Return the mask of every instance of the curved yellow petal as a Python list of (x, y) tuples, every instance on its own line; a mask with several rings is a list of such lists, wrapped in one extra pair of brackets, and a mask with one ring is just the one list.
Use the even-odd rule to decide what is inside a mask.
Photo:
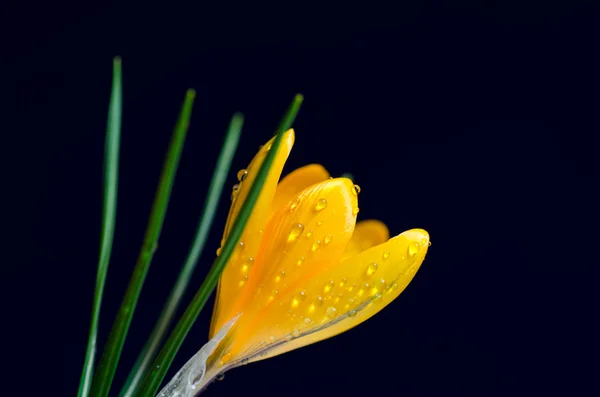
[(383, 222), (376, 220), (365, 220), (357, 222), (354, 232), (341, 260), (343, 260), (356, 255), (367, 249), (384, 243), (389, 240), (389, 231), (387, 227)]
[[(294, 142), (294, 132), (291, 128), (284, 135), (266, 180), (247, 224), (239, 245), (226, 266), (219, 281), (209, 336), (211, 337), (226, 322), (233, 317), (231, 310), (235, 302), (239, 298), (248, 275), (259, 249), (263, 231), (270, 216), (272, 203), (283, 167), (288, 157)], [(257, 174), (275, 138), (275, 137), (261, 147), (247, 168), (247, 173), (242, 177), (238, 188), (232, 196), (233, 200), (227, 220), (222, 242), (223, 243), (230, 232), (231, 228), (252, 185), (256, 179)]]
[(329, 174), (325, 168), (318, 164), (310, 164), (292, 171), (292, 172), (284, 177), (278, 184), (271, 210), (273, 214), (286, 205), (300, 193), (305, 189), (315, 184), (319, 183), (328, 179)]
[[(344, 177), (324, 181), (305, 190), (273, 216), (264, 232), (264, 239), (249, 277), (248, 286), (233, 312), (242, 314), (232, 334), (228, 357), (224, 361), (240, 359), (252, 352), (260, 350), (269, 342), (280, 340), (291, 334), (302, 324), (306, 325), (304, 312), (308, 306), (318, 295), (303, 291), (322, 273), (337, 265), (354, 229), (356, 217), (357, 199), (352, 182)], [(326, 302), (330, 297), (325, 289), (322, 298)], [(324, 308), (316, 309), (319, 314)]]
[[(412, 229), (401, 234), (380, 245), (370, 248), (311, 279), (306, 285), (298, 285), (306, 294), (306, 302), (298, 306), (297, 314), (304, 314), (304, 318), (296, 322), (294, 330), (286, 330), (292, 333), (292, 338), (288, 341), (276, 341), (271, 349), (267, 346), (261, 353), (250, 357), (248, 361), (256, 361), (275, 356), (334, 336), (356, 326), (374, 315), (396, 298), (407, 286), (424, 260), (429, 244), (429, 234), (423, 229)], [(323, 298), (322, 304), (318, 309), (312, 310), (318, 296)], [(325, 294), (323, 288), (332, 285), (332, 289)]]

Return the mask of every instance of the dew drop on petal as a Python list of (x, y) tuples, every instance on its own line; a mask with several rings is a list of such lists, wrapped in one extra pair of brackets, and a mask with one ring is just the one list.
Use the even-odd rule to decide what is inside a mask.
[(290, 206), (290, 210), (293, 211), (296, 209), (300, 202), (300, 199), (298, 198), (296, 198), (292, 203)]
[(354, 195), (358, 195), (361, 191), (361, 189), (359, 185), (354, 185), (353, 187), (353, 191)]
[(313, 232), (314, 231), (310, 230), (305, 233), (305, 237), (308, 238), (312, 237), (313, 233)]
[(332, 290), (335, 285), (335, 282), (332, 280), (330, 280), (324, 287), (324, 293), (327, 294)]
[(302, 257), (301, 258), (300, 257), (296, 263), (297, 266), (301, 266), (305, 259), (306, 258)]
[(357, 207), (353, 209), (352, 213), (353, 215), (357, 215), (359, 212), (360, 211), (358, 207)]
[(304, 225), (300, 223), (295, 223), (292, 227), (289, 233), (287, 241), (291, 243), (295, 241), (302, 232), (304, 229)]
[(281, 281), (285, 275), (285, 271), (283, 270), (281, 270), (279, 274), (276, 276), (274, 281), (277, 283)]
[(229, 361), (231, 358), (232, 354), (229, 352), (225, 354), (221, 357), (221, 363), (225, 363)]
[(220, 256), (220, 255), (222, 251), (222, 247), (219, 247), (216, 251), (216, 256)]
[(313, 321), (309, 318), (307, 316), (304, 320), (305, 325), (306, 324), (309, 324)]
[(323, 302), (323, 298), (321, 296), (317, 296), (313, 304), (316, 306), (314, 307), (318, 307), (322, 306)]
[(237, 175), (238, 181), (242, 181), (247, 177), (248, 173), (249, 172), (245, 169), (242, 169), (238, 171)]
[(239, 185), (238, 184), (234, 184), (232, 188), (231, 198), (232, 202), (237, 197), (239, 189)]
[(302, 302), (306, 300), (306, 293), (303, 289), (303, 291), (299, 291), (299, 292), (295, 294), (291, 301), (291, 307), (294, 308), (298, 307), (300, 304)]
[(312, 252), (316, 252), (320, 247), (321, 245), (321, 241), (319, 240), (317, 240), (312, 244), (311, 249)]
[(366, 270), (365, 271), (365, 276), (369, 277), (375, 274), (378, 269), (378, 264), (373, 262), (368, 265)]
[(355, 310), (351, 310), (348, 312), (348, 316), (351, 317), (355, 317), (357, 315), (357, 311)]
[(328, 234), (324, 239), (324, 243), (327, 245), (328, 244), (332, 241), (333, 237), (332, 234)]
[(252, 257), (248, 257), (244, 262), (242, 265), (241, 270), (244, 274), (249, 272), (249, 271), (252, 267), (254, 263), (254, 258)]
[(316, 205), (315, 203), (314, 210), (317, 212), (319, 212), (323, 210), (327, 207), (327, 200), (323, 198), (322, 198), (318, 200), (317, 199)]
[(335, 307), (328, 307), (326, 311), (326, 315), (331, 318), (335, 317), (337, 313), (337, 311)]
[(415, 256), (420, 250), (420, 247), (418, 243), (411, 243), (408, 248), (408, 256), (411, 257)]
[(273, 301), (278, 294), (280, 292), (276, 289), (274, 289), (268, 299), (269, 302)]
[(385, 260), (389, 258), (390, 256), (390, 252), (387, 252), (387, 251), (382, 254), (382, 259)]
[(322, 226), (323, 222), (323, 220), (322, 222), (321, 220), (317, 222), (317, 226), (319, 227)]

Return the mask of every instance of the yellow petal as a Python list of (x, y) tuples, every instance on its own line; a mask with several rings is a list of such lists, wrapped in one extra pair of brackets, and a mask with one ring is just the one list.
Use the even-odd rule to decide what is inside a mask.
[[(354, 229), (357, 204), (352, 182), (344, 177), (324, 181), (305, 190), (277, 213), (269, 222), (264, 234), (264, 239), (249, 277), (248, 286), (233, 312), (242, 314), (231, 337), (230, 356), (235, 360), (261, 348), (267, 343), (284, 338), (304, 322), (306, 309), (319, 295), (313, 292), (304, 292), (320, 274), (336, 267)], [(326, 285), (319, 284), (323, 302), (330, 298)], [(324, 311), (325, 307), (317, 309), (319, 313)]]
[(329, 176), (329, 174), (325, 168), (318, 164), (310, 164), (293, 171), (282, 179), (278, 185), (271, 209), (274, 213), (290, 202), (305, 189), (313, 185), (326, 180)]
[(357, 222), (357, 223), (351, 239), (343, 255), (343, 260), (356, 255), (367, 249), (384, 243), (389, 240), (389, 230), (383, 222), (376, 220), (365, 220)]
[[(296, 308), (296, 314), (305, 316), (292, 319), (280, 310), (277, 321), (280, 326), (276, 335), (291, 334), (292, 338), (288, 341), (276, 341), (271, 349), (266, 345), (260, 353), (249, 357), (249, 361), (258, 361), (329, 338), (356, 326), (374, 315), (396, 298), (407, 286), (424, 260), (429, 244), (429, 234), (421, 229), (412, 229), (401, 234), (380, 245), (370, 248), (356, 256), (348, 259), (333, 268), (329, 268), (302, 284), (297, 285), (295, 289), (305, 291), (306, 300)], [(312, 310), (319, 296), (323, 299), (321, 306)], [(291, 296), (280, 298), (285, 303)], [(327, 292), (323, 291), (329, 285), (333, 287)], [(268, 334), (261, 334), (262, 339), (268, 338)]]
[[(284, 135), (266, 180), (247, 224), (239, 245), (226, 266), (219, 281), (209, 336), (211, 337), (227, 321), (233, 317), (231, 310), (235, 302), (240, 296), (246, 280), (259, 249), (263, 231), (271, 213), (270, 209), (281, 173), (294, 142), (294, 131), (290, 129)], [(226, 239), (246, 197), (257, 176), (259, 170), (275, 138), (273, 138), (262, 147), (253, 159), (248, 167), (246, 177), (239, 183), (239, 187), (231, 205), (222, 242)]]

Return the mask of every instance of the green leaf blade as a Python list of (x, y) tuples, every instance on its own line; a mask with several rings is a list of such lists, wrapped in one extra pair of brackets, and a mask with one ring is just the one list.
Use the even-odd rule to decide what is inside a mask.
[(195, 91), (189, 89), (186, 94), (185, 100), (174, 130), (164, 164), (163, 169), (151, 212), (142, 247), (132, 275), (109, 336), (91, 386), (91, 396), (96, 397), (107, 397), (112, 383), (121, 353), (141, 291), (144, 282), (161, 232), (176, 173), (187, 133), (195, 97)]
[(197, 230), (196, 235), (180, 273), (148, 341), (147, 341), (131, 371), (120, 395), (122, 397), (132, 397), (137, 390), (139, 384), (154, 358), (180, 304), (182, 297), (188, 286), (191, 276), (194, 271), (202, 252), (217, 209), (223, 188), (232, 163), (233, 157), (237, 148), (243, 124), (243, 115), (235, 114), (231, 120), (221, 152), (211, 180), (209, 191), (205, 201), (203, 212)]
[(113, 73), (105, 142), (104, 167), (104, 189), (102, 223), (102, 228), (99, 257), (92, 311), (92, 316), (89, 333), (87, 348), (77, 396), (82, 397), (87, 397), (90, 389), (94, 367), (99, 319), (103, 294), (113, 245), (115, 224), (116, 220), (118, 177), (120, 139), (121, 133), (122, 105), (122, 74), (121, 59), (117, 57), (113, 61)]

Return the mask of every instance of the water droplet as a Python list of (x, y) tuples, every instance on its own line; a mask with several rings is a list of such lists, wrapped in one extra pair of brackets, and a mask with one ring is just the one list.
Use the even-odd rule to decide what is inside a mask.
[(324, 239), (324, 243), (327, 245), (328, 244), (332, 241), (333, 237), (332, 234), (328, 234)]
[(387, 260), (390, 256), (390, 252), (386, 252), (388, 251), (385, 252), (382, 254), (382, 258), (383, 260)]
[(354, 185), (353, 188), (353, 192), (356, 196), (357, 195), (361, 192), (361, 189), (359, 185)]
[(326, 311), (326, 315), (331, 318), (334, 318), (336, 316), (337, 312), (336, 308), (334, 307), (328, 307)]
[(348, 316), (351, 317), (355, 317), (357, 315), (357, 311), (355, 310), (351, 310), (348, 312)]
[(248, 173), (249, 172), (245, 169), (242, 169), (238, 171), (237, 175), (238, 181), (242, 181), (247, 177)]
[(239, 284), (240, 288), (241, 287), (247, 282), (248, 278), (248, 276), (243, 276), (240, 281)]
[(290, 210), (293, 211), (296, 209), (300, 202), (300, 198), (296, 198), (292, 203), (290, 206)]
[(323, 222), (324, 221), (318, 221), (317, 224), (318, 227), (322, 226)]
[(339, 283), (339, 287), (341, 288), (344, 287), (345, 283), (347, 282), (347, 278), (343, 278)]
[(276, 289), (274, 289), (268, 299), (269, 302), (273, 301), (278, 294), (278, 290)]
[(427, 244), (427, 239), (423, 238), (421, 240), (421, 245), (424, 246)]
[(239, 190), (239, 186), (238, 184), (234, 184), (232, 188), (231, 198), (232, 202), (237, 197)]
[(280, 282), (285, 275), (285, 271), (283, 270), (281, 270), (279, 274), (276, 276), (274, 281), (277, 283)]
[(274, 342), (276, 340), (275, 336), (270, 336), (269, 339), (270, 342)]
[(393, 292), (394, 291), (398, 288), (398, 284), (395, 282), (393, 283), (392, 283), (387, 291), (389, 293)]
[(303, 289), (303, 291), (299, 291), (299, 292), (295, 294), (291, 301), (291, 307), (294, 308), (298, 307), (300, 304), (302, 302), (306, 300), (306, 293)]
[(358, 207), (357, 207), (353, 209), (352, 213), (353, 215), (357, 215), (359, 212), (360, 211)]
[(254, 262), (254, 258), (250, 257), (246, 259), (242, 265), (241, 270), (244, 274), (249, 272), (249, 271), (252, 267)]
[(332, 280), (330, 280), (324, 287), (324, 293), (327, 294), (332, 290), (335, 285), (335, 282)]
[(313, 321), (309, 318), (307, 316), (304, 320), (305, 325), (306, 324), (309, 324)]
[(418, 243), (411, 243), (408, 248), (408, 253), (409, 257), (413, 257), (414, 256), (420, 251), (420, 247)]
[(216, 251), (216, 256), (220, 256), (220, 255), (222, 251), (222, 247), (219, 247)]
[(245, 365), (248, 364), (249, 359), (247, 358), (243, 358), (241, 361), (241, 365)]
[(320, 247), (321, 246), (321, 242), (320, 240), (316, 240), (312, 245), (311, 247), (311, 251), (313, 252), (317, 251)]
[(301, 266), (305, 259), (304, 257), (301, 257), (296, 263), (297, 266)]
[(292, 333), (292, 335), (295, 339), (296, 338), (300, 336), (300, 333), (298, 329), (294, 329)]
[(327, 200), (323, 198), (322, 198), (318, 200), (317, 201), (314, 207), (314, 210), (317, 212), (324, 210), (327, 206)]
[(237, 252), (242, 252), (245, 248), (245, 243), (242, 241), (240, 241), (236, 247), (236, 249), (239, 251)]
[(304, 229), (304, 225), (300, 223), (295, 223), (292, 227), (288, 236), (288, 243), (295, 241), (302, 232)]
[(305, 237), (308, 238), (312, 237), (313, 233), (313, 232), (314, 231), (310, 230), (305, 233)]
[(313, 304), (316, 306), (314, 307), (319, 307), (321, 306), (323, 302), (323, 298), (321, 296), (317, 296)]
[(230, 361), (231, 357), (232, 356), (230, 352), (228, 352), (222, 356), (220, 361), (222, 364), (227, 362)]
[(225, 376), (225, 374), (224, 373), (220, 373), (216, 376), (216, 380), (219, 381), (220, 381), (224, 380)]
[(371, 263), (370, 263), (365, 271), (365, 276), (369, 277), (375, 274), (375, 273), (378, 269), (378, 267), (377, 263), (373, 263), (375, 262)]
[(357, 293), (358, 296), (361, 297), (364, 295), (366, 289), (367, 291), (370, 287), (370, 284), (368, 283), (364, 283), (362, 287), (361, 287)]

